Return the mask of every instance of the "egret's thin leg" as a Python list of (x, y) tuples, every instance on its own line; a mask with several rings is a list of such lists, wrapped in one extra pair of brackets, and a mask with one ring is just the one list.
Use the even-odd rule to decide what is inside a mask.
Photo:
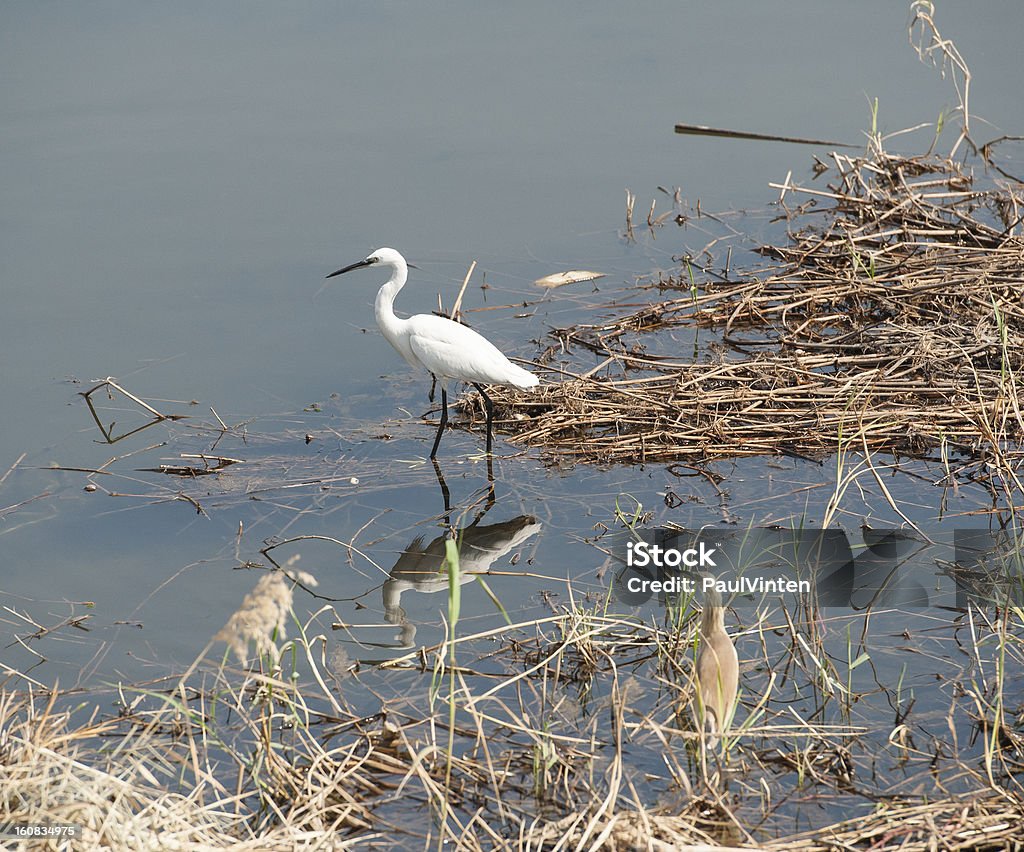
[(428, 394), (428, 399), (430, 403), (433, 403), (435, 398), (435, 393), (437, 381), (437, 376), (431, 373), (432, 378), (432, 382), (430, 390)]
[(448, 408), (446, 386), (442, 384), (441, 395), (441, 418), (432, 449), (430, 455), (430, 459), (435, 459), (442, 435), (448, 421)]
[(492, 435), (493, 413), (493, 403), (481, 385), (474, 382), (473, 384), (480, 394), (484, 401), (486, 410), (486, 451), (489, 457), (492, 452)]

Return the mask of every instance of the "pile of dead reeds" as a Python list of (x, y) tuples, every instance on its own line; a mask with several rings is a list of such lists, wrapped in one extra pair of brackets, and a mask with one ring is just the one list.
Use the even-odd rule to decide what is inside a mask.
[[(74, 826), (70, 835), (57, 833), (20, 839), (10, 834), (4, 849), (38, 850), (218, 849), (247, 850), (288, 850), (319, 847), (325, 829), (285, 819), (264, 827), (246, 805), (246, 794), (233, 795), (213, 773), (210, 763), (201, 765), (206, 753), (202, 731), (196, 732), (188, 717), (169, 705), (151, 720), (159, 724), (125, 727), (112, 719), (98, 720), (99, 710), (94, 706), (92, 719), (79, 720), (68, 710), (54, 709), (55, 691), (49, 701), (40, 701), (0, 690), (0, 821), (17, 826)], [(167, 775), (188, 774), (189, 767), (200, 771), (191, 790), (167, 791)], [(170, 744), (159, 729), (174, 731)], [(298, 799), (292, 807), (297, 810), (308, 800)], [(343, 849), (346, 845), (340, 838), (332, 848)]]
[[(694, 852), (757, 850), (764, 852), (827, 852), (839, 849), (870, 849), (876, 852), (925, 852), (939, 848), (992, 852), (1024, 848), (1024, 809), (1018, 799), (993, 793), (968, 800), (945, 799), (927, 803), (899, 801), (883, 802), (871, 813), (823, 828), (760, 844), (742, 840), (734, 826), (732, 845), (721, 845), (693, 813), (672, 815), (635, 811), (620, 811), (609, 817), (588, 820), (585, 815), (574, 815), (536, 827), (528, 839), (531, 848), (545, 849), (601, 837), (601, 849), (620, 850), (643, 848), (658, 850), (690, 849)], [(690, 810), (712, 812), (716, 809), (711, 802)]]
[[(1024, 435), (1018, 374), (1024, 359), (1024, 246), (1020, 185), (1006, 180), (983, 190), (973, 188), (977, 178), (961, 164), (939, 157), (897, 158), (876, 147), (860, 158), (832, 154), (827, 190), (780, 185), (789, 234), (788, 244), (760, 249), (778, 264), (742, 281), (708, 280), (700, 289), (597, 324), (583, 324), (551, 331), (567, 360), (551, 367), (561, 382), (547, 383), (534, 395), (494, 388), (503, 427), (524, 443), (554, 454), (589, 460), (627, 463), (677, 459), (695, 460), (784, 452), (815, 456), (846, 447), (919, 455), (938, 448), (974, 456), (1011, 451)], [(698, 360), (646, 353), (672, 347), (671, 330), (694, 326), (721, 330), (722, 343)], [(691, 290), (685, 270), (676, 280), (661, 283)], [(794, 210), (785, 205), (797, 193), (810, 199)]]

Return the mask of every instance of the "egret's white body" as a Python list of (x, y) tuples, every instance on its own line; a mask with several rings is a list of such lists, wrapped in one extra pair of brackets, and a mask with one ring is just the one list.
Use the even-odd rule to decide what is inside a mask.
[(492, 403), (480, 385), (509, 385), (524, 389), (534, 388), (540, 382), (534, 374), (511, 363), (505, 355), (479, 333), (453, 320), (433, 315), (418, 314), (406, 319), (397, 316), (393, 309), (395, 299), (407, 281), (408, 265), (400, 252), (390, 248), (379, 248), (363, 260), (330, 274), (328, 278), (365, 266), (380, 265), (391, 268), (391, 276), (378, 291), (375, 302), (375, 317), (380, 330), (388, 341), (411, 366), (426, 369), (440, 382), (442, 391), (442, 418), (430, 457), (434, 459), (447, 418), (447, 384), (450, 379), (474, 384), (484, 399), (487, 409), (487, 452), (491, 452)]

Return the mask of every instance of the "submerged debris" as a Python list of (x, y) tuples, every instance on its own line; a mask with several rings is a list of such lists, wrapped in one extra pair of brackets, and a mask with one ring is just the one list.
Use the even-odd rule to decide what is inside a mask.
[(534, 283), (538, 286), (545, 288), (557, 288), (568, 284), (585, 282), (605, 277), (605, 273), (596, 272), (581, 270), (570, 270), (560, 273), (556, 273), (537, 279)]

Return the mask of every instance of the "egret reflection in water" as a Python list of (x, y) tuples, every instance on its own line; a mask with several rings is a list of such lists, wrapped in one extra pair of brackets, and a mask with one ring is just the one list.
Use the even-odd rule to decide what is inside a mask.
[[(398, 639), (401, 648), (413, 647), (417, 628), (408, 618), (405, 610), (401, 605), (401, 595), (410, 590), (425, 593), (447, 592), (449, 583), (446, 559), (446, 542), (452, 536), (446, 531), (424, 545), (424, 536), (417, 537), (400, 555), (383, 586), (382, 591), (385, 618), (389, 623), (402, 626)], [(505, 521), (482, 525), (479, 518), (469, 525), (455, 532), (455, 539), (459, 544), (460, 583), (464, 584), (489, 572), (492, 564), (513, 551), (540, 531), (542, 524), (534, 516), (522, 515)]]

